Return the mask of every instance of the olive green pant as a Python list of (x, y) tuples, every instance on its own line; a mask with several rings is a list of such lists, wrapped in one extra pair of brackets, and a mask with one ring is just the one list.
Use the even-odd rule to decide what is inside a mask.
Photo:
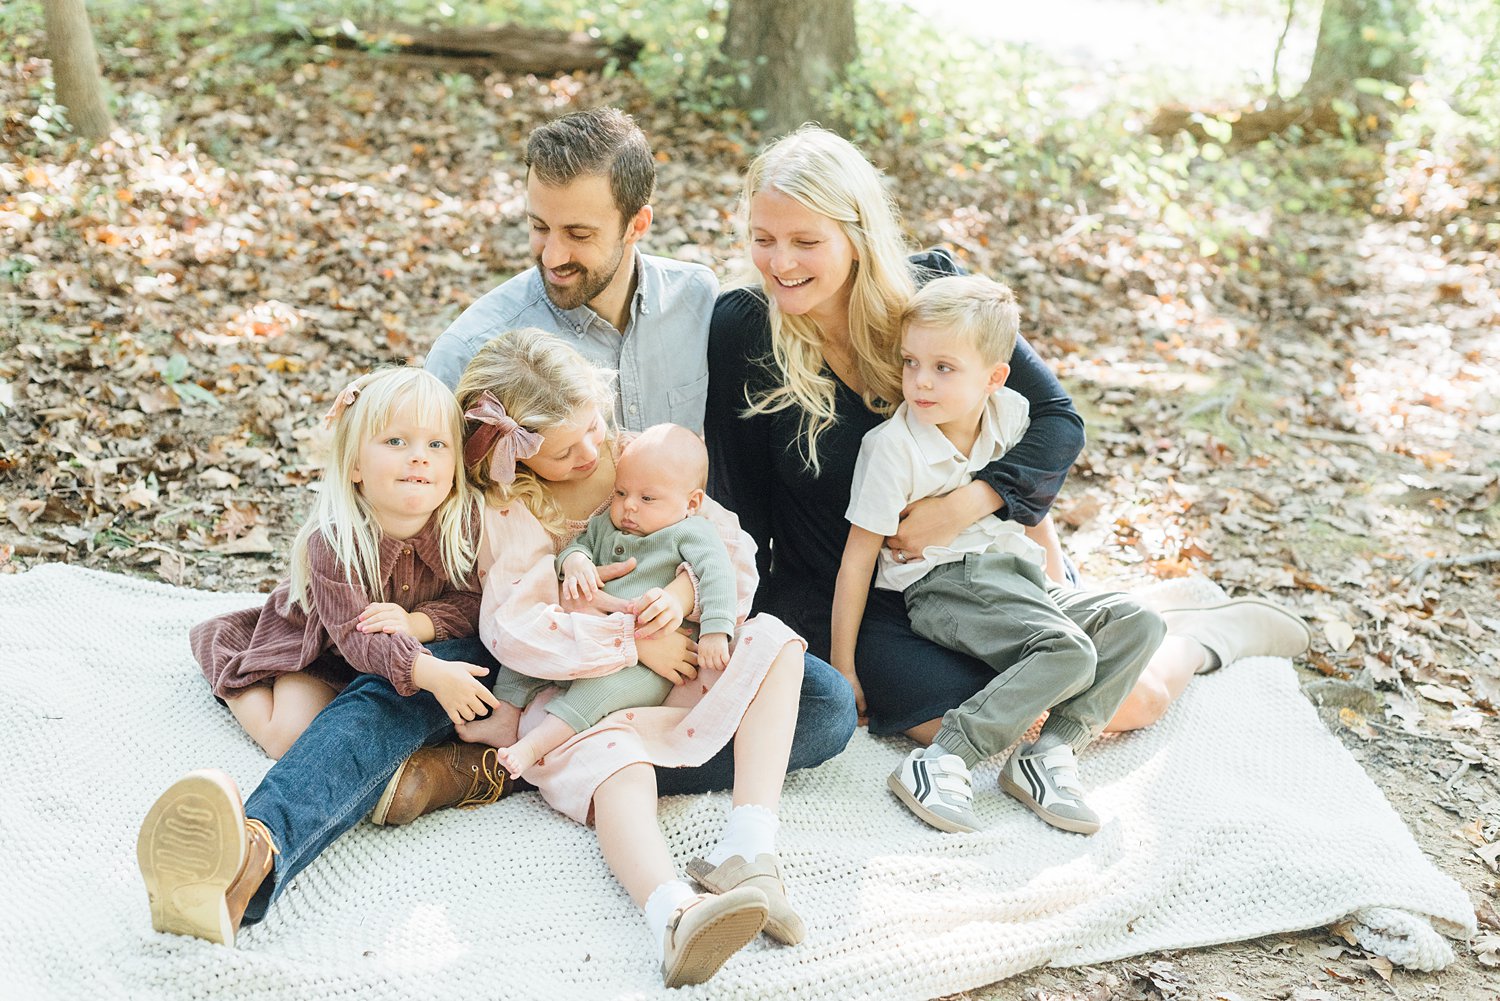
[[(566, 683), (566, 689), (546, 704), (547, 711), (565, 722), (576, 732), (587, 730), (604, 717), (620, 709), (661, 705), (673, 688), (672, 683), (641, 664), (634, 664), (604, 676), (576, 679)], [(492, 688), (498, 698), (523, 709), (540, 688), (560, 683), (544, 679), (532, 678), (502, 667)]]
[(995, 679), (961, 705), (947, 712), (934, 741), (972, 766), (1001, 751), (1020, 738), (1043, 712), (1051, 710), (1043, 730), (1082, 751), (1102, 730), (1131, 690), (1167, 630), (1160, 616), (1123, 594), (1087, 592), (1059, 586), (1047, 579), (1039, 566), (1013, 554), (981, 553), (936, 568), (904, 592), (913, 631), (935, 643), (986, 662), (996, 673)]

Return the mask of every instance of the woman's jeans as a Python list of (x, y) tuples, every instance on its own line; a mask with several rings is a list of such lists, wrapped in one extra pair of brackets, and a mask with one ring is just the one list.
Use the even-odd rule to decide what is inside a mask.
[[(418, 748), (455, 739), (453, 726), (435, 698), (425, 691), (404, 698), (382, 677), (366, 674), (358, 677), (325, 707), (299, 739), (269, 771), (245, 803), (245, 815), (264, 822), (278, 851), (273, 871), (245, 910), (245, 925), (262, 920), (270, 904), (298, 874), (330, 844), (370, 813), (395, 770)], [(831, 666), (807, 654), (797, 723), (790, 755), (789, 770), (813, 767), (835, 755), (846, 746), (856, 724), (856, 711), (849, 686)], [(733, 782), (732, 742), (701, 767), (658, 770), (658, 790), (664, 795), (731, 789)], [(476, 637), (431, 644), (428, 648), (436, 658), (496, 668), (495, 661)]]

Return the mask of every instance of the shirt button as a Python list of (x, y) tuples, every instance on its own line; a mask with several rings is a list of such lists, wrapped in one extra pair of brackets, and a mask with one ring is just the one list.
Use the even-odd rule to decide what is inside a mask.
[(624, 549), (622, 545), (617, 545), (614, 550), (614, 555), (623, 555)]
[(634, 415), (638, 413), (638, 407), (633, 404), (628, 407), (630, 414)]

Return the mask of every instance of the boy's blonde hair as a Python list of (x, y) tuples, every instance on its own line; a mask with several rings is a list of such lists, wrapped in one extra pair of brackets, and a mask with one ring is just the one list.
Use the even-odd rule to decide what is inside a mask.
[(292, 544), (290, 592), (291, 601), (311, 611), (309, 588), (310, 573), (309, 542), (315, 533), (320, 534), (332, 550), (350, 584), (363, 589), (372, 601), (385, 601), (379, 560), (382, 533), (372, 510), (352, 477), (362, 445), (390, 424), (397, 410), (410, 407), (420, 415), (421, 423), (446, 428), (456, 455), (453, 487), (436, 512), (443, 572), (451, 583), (461, 583), (473, 569), (477, 546), (473, 533), (481, 498), (468, 481), (462, 464), (463, 418), (455, 397), (437, 377), (421, 368), (387, 368), (359, 377), (350, 386), (358, 395), (334, 420), (331, 450), (313, 510)]
[[(772, 144), (752, 162), (747, 172), (740, 214), (749, 238), (751, 199), (763, 190), (773, 189), (839, 224), (854, 249), (853, 279), (848, 318), (849, 336), (867, 407), (888, 416), (902, 399), (898, 316), (915, 289), (897, 213), (876, 169), (849, 141), (816, 126), (806, 126)], [(762, 275), (761, 284), (767, 296), (774, 361), (783, 378), (782, 384), (749, 401), (749, 414), (774, 413), (791, 408), (800, 410), (800, 443), (806, 463), (815, 473), (819, 471), (818, 440), (836, 421), (836, 382), (824, 373), (823, 334), (810, 317), (781, 315)]]
[[(505, 332), (487, 343), (466, 367), (456, 390), (459, 404), (465, 411), (474, 405), (486, 390), (493, 394), (513, 420), (529, 431), (544, 435), (568, 424), (582, 406), (597, 405), (607, 425), (605, 447), (612, 448), (615, 435), (612, 423), (614, 396), (612, 381), (614, 373), (597, 368), (564, 341), (537, 328), (522, 328)], [(551, 535), (561, 538), (567, 534), (567, 521), (547, 485), (522, 463), (517, 465), (514, 482), (501, 485), (489, 476), (489, 457), (483, 456), (469, 467), (476, 484), (498, 505), (519, 499)]]
[(903, 334), (913, 323), (936, 328), (960, 337), (978, 351), (986, 365), (1008, 363), (1013, 355), (1019, 332), (1019, 308), (1014, 293), (1008, 286), (979, 275), (944, 276), (930, 281), (917, 292), (900, 315), (900, 328)]

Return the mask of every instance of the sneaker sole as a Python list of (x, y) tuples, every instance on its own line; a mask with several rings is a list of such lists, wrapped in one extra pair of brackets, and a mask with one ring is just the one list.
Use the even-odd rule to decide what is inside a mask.
[(961, 824), (932, 811), (922, 804), (901, 782), (898, 774), (892, 773), (887, 780), (887, 785), (918, 818), (938, 829), (948, 833), (975, 833), (977, 828)]
[(672, 967), (662, 971), (666, 988), (700, 984), (710, 980), (728, 959), (759, 935), (767, 920), (768, 910), (762, 895), (754, 891), (758, 898), (731, 910), (726, 910), (697, 929), (683, 944)]
[(206, 770), (189, 773), (166, 790), (153, 805), (141, 825), (137, 847), (138, 864), (148, 893), (153, 927), (158, 931), (190, 936), (232, 946), (236, 935), (224, 896), (243, 866), (249, 848), (238, 789), (227, 773)]
[(998, 783), (1002, 790), (1018, 800), (1051, 826), (1073, 833), (1086, 834), (1096, 833), (1101, 827), (1100, 822), (1082, 820), (1067, 817), (1051, 812), (1031, 797), (1030, 793), (1010, 779), (1008, 774), (1002, 772)]

